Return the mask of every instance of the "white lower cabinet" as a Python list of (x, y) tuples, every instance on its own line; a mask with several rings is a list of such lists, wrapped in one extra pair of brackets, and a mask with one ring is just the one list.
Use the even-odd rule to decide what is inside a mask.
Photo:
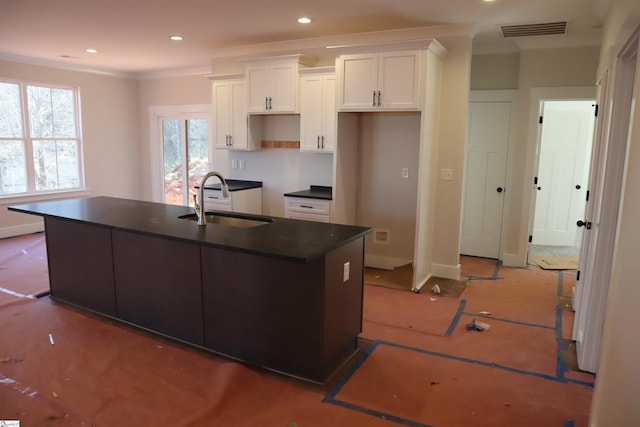
[(296, 197), (285, 197), (285, 217), (293, 219), (307, 220), (321, 222), (330, 222), (330, 218), (331, 200), (326, 200)]
[(229, 198), (223, 198), (221, 190), (209, 189), (205, 188), (204, 193), (204, 201), (205, 211), (214, 210), (232, 212), (256, 214), (262, 215), (262, 188), (256, 188), (234, 191), (229, 192)]

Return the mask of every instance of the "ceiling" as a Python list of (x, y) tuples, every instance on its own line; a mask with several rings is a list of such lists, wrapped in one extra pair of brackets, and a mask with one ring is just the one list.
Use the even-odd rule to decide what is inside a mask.
[[(533, 48), (599, 44), (603, 19), (609, 0), (432, 0), (124, 0), (2, 0), (0, 11), (0, 58), (79, 67), (140, 76), (164, 70), (206, 67), (219, 52), (243, 46), (303, 39), (320, 39), (344, 34), (437, 26), (462, 28), (473, 35), (473, 52), (502, 52)], [(500, 25), (568, 21), (567, 35), (515, 37), (504, 38), (499, 30)], [(304, 25), (295, 20), (303, 15), (313, 19), (312, 23)], [(170, 41), (169, 36), (175, 34), (185, 37), (181, 42)], [(98, 49), (97, 53), (86, 53), (87, 48)]]

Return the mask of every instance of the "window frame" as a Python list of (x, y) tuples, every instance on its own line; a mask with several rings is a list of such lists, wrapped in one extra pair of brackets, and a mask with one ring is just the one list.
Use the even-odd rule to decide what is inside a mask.
[[(7, 137), (0, 135), (0, 140), (7, 141), (17, 141), (24, 144), (25, 160), (25, 170), (27, 182), (27, 190), (23, 192), (0, 194), (1, 203), (25, 202), (83, 196), (89, 193), (86, 188), (85, 177), (84, 152), (80, 95), (80, 88), (77, 86), (22, 80), (0, 77), (0, 83), (16, 84), (19, 88), (19, 101), (21, 109), (22, 137)], [(75, 138), (63, 137), (34, 137), (31, 133), (30, 115), (28, 101), (28, 87), (39, 87), (49, 89), (58, 89), (71, 90), (73, 97), (75, 134)], [(34, 162), (34, 144), (38, 141), (75, 141), (77, 152), (77, 160), (78, 186), (71, 188), (37, 190)]]

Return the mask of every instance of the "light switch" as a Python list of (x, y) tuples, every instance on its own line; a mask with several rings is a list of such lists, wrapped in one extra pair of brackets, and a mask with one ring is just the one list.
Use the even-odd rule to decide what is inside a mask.
[(402, 177), (404, 178), (408, 178), (409, 176), (409, 169), (407, 168), (403, 168), (402, 171)]
[(347, 282), (349, 280), (350, 270), (350, 262), (346, 262), (345, 264), (344, 262), (343, 275), (343, 282)]
[(450, 181), (454, 180), (453, 179), (453, 170), (451, 169), (442, 169), (441, 172), (441, 180)]

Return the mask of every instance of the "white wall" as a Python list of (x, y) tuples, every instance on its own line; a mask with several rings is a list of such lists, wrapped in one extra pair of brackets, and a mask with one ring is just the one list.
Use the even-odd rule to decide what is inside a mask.
[[(5, 61), (0, 61), (0, 77), (40, 83), (80, 87), (84, 163), (86, 175), (85, 182), (90, 195), (98, 196), (103, 195), (137, 199), (143, 196), (143, 174), (139, 166), (143, 157), (139, 142), (138, 91), (138, 82), (131, 79), (92, 73), (71, 71), (65, 69)], [(6, 211), (5, 206), (37, 201), (34, 197), (5, 199), (0, 206), (0, 238), (42, 229), (41, 220), (37, 217)]]

